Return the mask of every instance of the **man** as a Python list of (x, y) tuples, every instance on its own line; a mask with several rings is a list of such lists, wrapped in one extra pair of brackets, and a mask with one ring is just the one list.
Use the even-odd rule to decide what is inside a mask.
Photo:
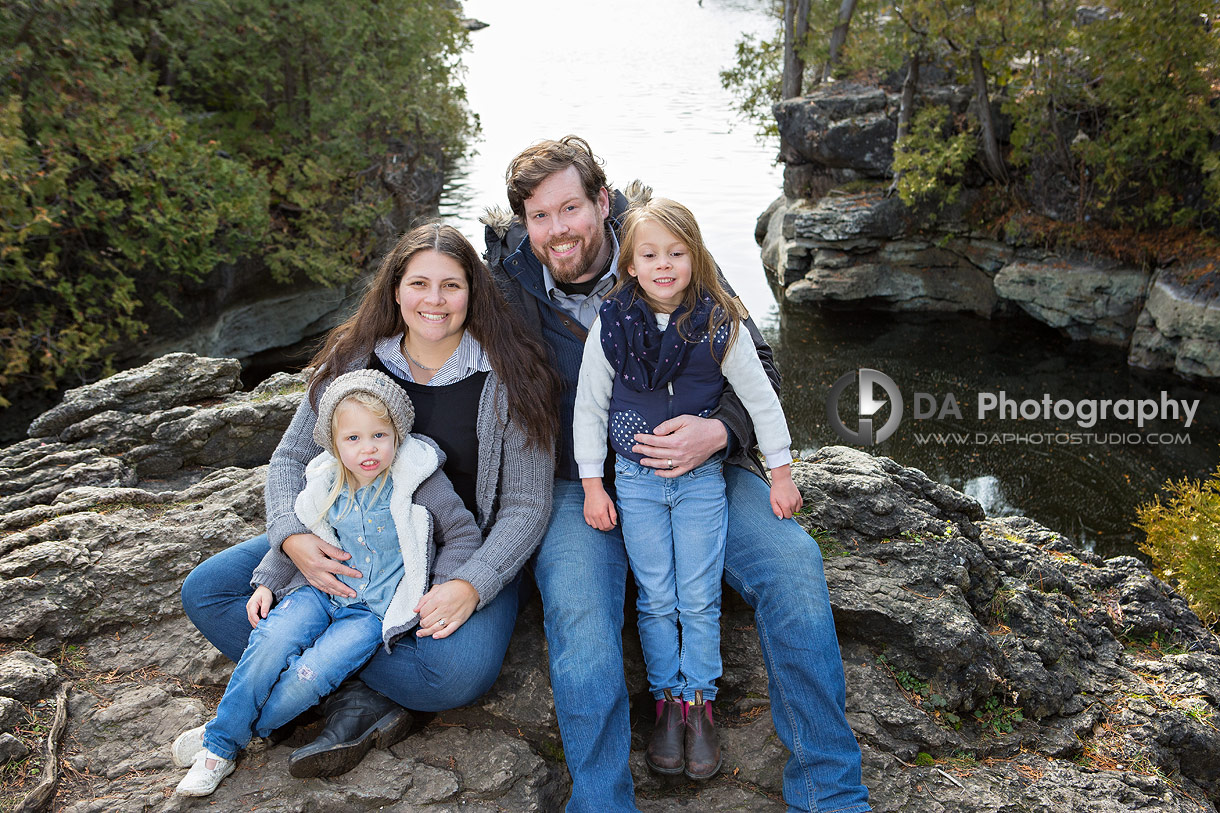
[[(573, 787), (567, 813), (636, 811), (628, 762), (630, 743), (628, 697), (623, 675), (621, 639), (627, 560), (619, 528), (603, 533), (584, 523), (584, 494), (572, 452), (571, 427), (576, 384), (586, 333), (617, 276), (617, 216), (627, 207), (626, 197), (610, 191), (599, 162), (583, 139), (571, 136), (533, 145), (511, 160), (507, 174), (509, 204), (517, 223), (489, 218), (487, 259), (506, 297), (547, 344), (567, 385), (562, 408), (553, 514), (532, 567), (542, 597), (553, 694)], [(730, 391), (710, 419), (682, 415), (658, 425), (652, 435), (640, 435), (635, 450), (662, 476), (680, 476), (723, 449), (726, 453), (725, 479), (729, 508), (725, 577), (754, 609), (767, 670), (775, 729), (792, 754), (785, 768), (783, 784), (788, 810), (851, 813), (870, 810), (861, 780), (860, 751), (845, 718), (844, 679), (819, 548), (793, 520), (776, 520), (770, 509), (767, 486), (752, 455), (753, 431), (743, 406)], [(776, 389), (779, 381), (769, 349), (751, 320), (745, 323)]]

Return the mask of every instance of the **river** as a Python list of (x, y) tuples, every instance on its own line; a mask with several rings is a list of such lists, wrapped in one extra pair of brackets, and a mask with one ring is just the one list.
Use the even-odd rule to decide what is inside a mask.
[[(442, 214), (475, 240), (481, 239), (480, 211), (488, 204), (504, 204), (503, 172), (509, 158), (534, 140), (574, 133), (587, 138), (617, 185), (638, 177), (693, 210), (720, 265), (773, 345), (784, 376), (784, 400), (796, 447), (806, 456), (822, 445), (842, 442), (828, 426), (826, 397), (834, 381), (865, 366), (885, 372), (905, 396), (904, 419), (893, 436), (871, 450), (917, 468), (978, 498), (991, 515), (1025, 514), (1089, 548), (1107, 555), (1136, 552), (1135, 506), (1152, 498), (1168, 478), (1206, 477), (1220, 460), (1220, 401), (1218, 388), (1129, 369), (1119, 349), (1069, 342), (1033, 321), (827, 312), (778, 305), (761, 266), (753, 234), (757, 216), (781, 192), (782, 168), (774, 163), (778, 143), (756, 138), (753, 127), (737, 118), (718, 73), (733, 63), (735, 43), (743, 33), (771, 35), (766, 3), (741, 0), (625, 0), (606, 7), (542, 0), (527, 4), (500, 0), (466, 0), (464, 13), (490, 25), (472, 33), (465, 83), (471, 108), (479, 114), (482, 130), (473, 154), (450, 184), (442, 204)], [(977, 418), (979, 398), (1004, 392), (1011, 401), (1159, 400), (1165, 398), (1200, 402), (1191, 426), (1183, 418), (1136, 427), (1133, 421), (1107, 420), (1085, 429), (1078, 420)], [(917, 421), (913, 413), (915, 393), (926, 393), (942, 411), (950, 394), (959, 411)]]

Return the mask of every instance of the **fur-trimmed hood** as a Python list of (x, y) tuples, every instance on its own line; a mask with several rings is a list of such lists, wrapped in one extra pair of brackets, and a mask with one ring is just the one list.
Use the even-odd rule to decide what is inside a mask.
[[(407, 435), (399, 446), (389, 472), (393, 488), (390, 498), (390, 509), (398, 538), (403, 564), (403, 573), (383, 620), (383, 639), (388, 649), (391, 641), (416, 624), (419, 619), (413, 609), (428, 589), (428, 575), (433, 555), (431, 519), (427, 510), (412, 499), (419, 486), (442, 465), (444, 455), (432, 441), (417, 435)], [(298, 496), (295, 507), (298, 518), (323, 540), (338, 547), (342, 547), (326, 517), (326, 498), (338, 473), (339, 462), (331, 453), (323, 451), (309, 463), (306, 470), (306, 486)]]
[[(390, 508), (404, 563), (403, 573), (383, 619), (383, 642), (388, 652), (394, 642), (419, 622), (415, 608), (433, 579), (438, 583), (462, 577), (473, 554), (484, 544), (477, 522), (440, 469), (446, 457), (433, 440), (419, 434), (408, 435), (400, 445), (390, 473), (393, 490), (390, 497)], [(306, 468), (306, 484), (295, 500), (294, 514), (303, 526), (330, 544), (338, 546), (338, 540), (323, 511), (339, 462), (325, 451), (311, 459)], [(266, 585), (278, 599), (309, 582), (279, 547), (271, 547), (253, 574), (252, 585)]]

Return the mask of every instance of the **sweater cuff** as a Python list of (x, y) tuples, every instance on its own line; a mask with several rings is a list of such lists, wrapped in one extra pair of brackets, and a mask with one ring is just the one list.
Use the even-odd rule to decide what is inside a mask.
[(278, 598), (286, 587), (298, 573), (297, 568), (288, 556), (276, 549), (268, 552), (254, 571), (251, 578), (251, 586), (256, 587), (261, 585), (267, 586)]
[(493, 568), (481, 561), (470, 559), (451, 575), (450, 579), (462, 579), (471, 584), (478, 591), (479, 599), (476, 611), (481, 610), (491, 599), (495, 597), (504, 585), (499, 573)]
[(767, 469), (774, 469), (782, 466), (791, 464), (794, 460), (789, 447), (785, 449), (773, 452), (763, 452)]
[(294, 512), (268, 518), (267, 527), (267, 533), (271, 548), (275, 550), (279, 550), (284, 540), (290, 535), (312, 533), (310, 529), (301, 522)]

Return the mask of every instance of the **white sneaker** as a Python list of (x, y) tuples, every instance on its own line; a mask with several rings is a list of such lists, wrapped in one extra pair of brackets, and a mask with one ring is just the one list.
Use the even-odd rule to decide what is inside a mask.
[[(188, 772), (175, 789), (177, 795), (197, 797), (210, 795), (214, 792), (222, 780), (234, 771), (235, 765), (234, 760), (227, 760), (205, 750), (199, 754)], [(215, 767), (210, 769), (205, 766), (208, 759), (212, 759), (216, 762)]]
[(204, 748), (203, 741), (205, 726), (201, 725), (185, 732), (178, 736), (174, 742), (171, 749), (173, 765), (180, 768), (190, 768), (193, 764), (196, 757)]

